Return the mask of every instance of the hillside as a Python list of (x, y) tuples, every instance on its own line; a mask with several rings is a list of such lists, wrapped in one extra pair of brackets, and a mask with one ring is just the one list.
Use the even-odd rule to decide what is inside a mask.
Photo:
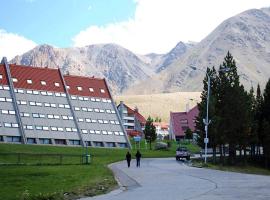
[(189, 109), (196, 105), (200, 100), (200, 92), (179, 92), (175, 93), (167, 93), (147, 95), (134, 95), (116, 96), (115, 99), (118, 105), (120, 101), (125, 101), (123, 102), (129, 106), (129, 107), (133, 109), (136, 107), (138, 108), (140, 113), (146, 118), (150, 115), (152, 117), (159, 117), (163, 120), (161, 121), (169, 122), (169, 119), (170, 111), (176, 112), (177, 111), (185, 111), (189, 106)]

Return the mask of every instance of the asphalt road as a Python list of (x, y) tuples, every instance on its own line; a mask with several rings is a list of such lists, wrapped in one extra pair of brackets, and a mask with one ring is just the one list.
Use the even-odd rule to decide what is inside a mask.
[(126, 162), (122, 162), (116, 163), (110, 166), (114, 172), (121, 186), (119, 189), (108, 194), (90, 198), (83, 198), (83, 200), (235, 200), (270, 200), (270, 176), (251, 175), (213, 170), (189, 167), (182, 162), (177, 161), (173, 158), (167, 158), (163, 159), (143, 159), (141, 163), (141, 168), (135, 168), (135, 163), (133, 160), (131, 168), (127, 168)]

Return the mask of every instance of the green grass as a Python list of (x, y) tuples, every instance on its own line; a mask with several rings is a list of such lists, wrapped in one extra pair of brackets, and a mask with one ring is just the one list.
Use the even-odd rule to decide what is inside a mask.
[[(126, 149), (87, 148), (91, 155), (91, 165), (81, 165), (75, 160), (73, 165), (33, 165), (35, 163), (40, 163), (34, 159), (36, 158), (23, 158), (26, 164), (32, 164), (32, 165), (0, 165), (0, 199), (10, 200), (17, 199), (63, 199), (64, 195), (66, 199), (85, 195), (86, 196), (93, 196), (99, 194), (105, 193), (117, 187), (117, 184), (112, 173), (107, 167), (108, 164), (125, 159)], [(59, 154), (76, 154), (81, 155), (85, 153), (85, 149), (80, 147), (61, 147), (49, 146), (27, 145), (5, 144), (0, 144), (0, 153), (27, 153), (46, 154), (50, 153)], [(174, 142), (169, 150), (154, 150), (142, 149), (141, 152), (144, 158), (151, 157), (171, 157), (175, 155), (175, 151), (177, 144)], [(0, 163), (16, 163), (15, 158), (11, 156), (9, 157), (0, 155)], [(198, 148), (188, 144), (188, 148), (193, 149)], [(134, 148), (131, 152), (134, 157), (136, 150)], [(48, 162), (53, 162), (52, 159), (47, 157)]]
[(205, 164), (199, 159), (193, 159), (192, 162), (194, 167), (200, 167), (212, 169), (224, 171), (228, 171), (233, 172), (251, 174), (266, 175), (270, 175), (270, 170), (257, 166), (251, 164), (243, 165), (244, 164), (240, 165), (240, 164), (234, 166), (228, 165), (214, 164), (210, 162), (209, 162), (206, 164)]

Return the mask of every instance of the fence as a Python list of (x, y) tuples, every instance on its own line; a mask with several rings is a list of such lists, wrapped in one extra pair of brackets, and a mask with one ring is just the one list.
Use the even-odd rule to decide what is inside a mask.
[(83, 164), (89, 164), (90, 160), (89, 156), (77, 154), (43, 154), (23, 153), (0, 153), (0, 165), (62, 165)]

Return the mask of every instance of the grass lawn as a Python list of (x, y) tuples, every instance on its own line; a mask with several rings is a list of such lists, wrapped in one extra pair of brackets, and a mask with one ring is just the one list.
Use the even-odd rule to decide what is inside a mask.
[[(0, 165), (0, 199), (6, 200), (19, 199), (64, 199), (71, 199), (82, 195), (91, 196), (104, 193), (114, 189), (117, 185), (112, 173), (107, 167), (107, 164), (125, 159), (126, 149), (89, 148), (92, 157), (92, 161), (90, 165), (73, 164), (71, 165)], [(85, 151), (85, 149), (78, 147), (61, 147), (49, 146), (27, 145), (5, 144), (0, 144), (0, 153), (39, 153), (44, 154), (48, 153), (69, 154), (75, 154), (82, 155)], [(170, 150), (154, 150), (142, 149), (141, 152), (144, 157), (171, 157), (175, 155), (175, 149), (177, 144), (173, 143)], [(0, 156), (0, 163), (10, 163), (14, 162), (12, 157)], [(132, 149), (132, 155), (134, 156), (137, 149)], [(26, 161), (32, 164), (33, 160), (30, 159)], [(196, 148), (191, 145), (187, 148)]]
[(218, 170), (234, 172), (251, 174), (266, 175), (270, 175), (270, 170), (257, 166), (249, 164), (245, 165), (241, 165), (239, 164), (235, 166), (226, 165), (216, 164), (209, 162), (205, 165), (202, 161), (197, 159), (193, 159), (192, 162), (194, 167), (201, 167)]

